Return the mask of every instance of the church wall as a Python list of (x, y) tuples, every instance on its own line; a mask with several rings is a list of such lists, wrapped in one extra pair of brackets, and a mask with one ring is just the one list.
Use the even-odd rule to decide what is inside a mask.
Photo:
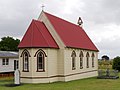
[[(34, 57), (35, 53), (40, 49), (42, 48), (32, 48), (32, 54), (31, 52), (32, 56), (32, 61), (34, 61), (30, 64), (32, 64), (32, 76), (35, 77), (47, 77), (47, 72), (48, 70), (47, 69), (48, 57), (45, 57), (45, 62), (44, 60), (45, 65), (44, 68), (45, 66), (45, 71), (39, 72), (37, 72), (37, 57)], [(42, 49), (47, 55), (48, 50), (49, 49)]]
[(49, 77), (54, 76), (58, 75), (57, 74), (57, 49), (48, 49), (48, 75)]
[[(32, 72), (31, 68), (32, 70), (31, 62), (32, 64), (32, 62), (31, 58), (33, 57), (29, 57), (29, 72), (23, 72), (23, 57), (21, 57), (21, 53), (22, 53), (24, 49), (19, 49), (19, 68), (21, 77), (31, 77)], [(31, 49), (26, 49), (30, 52), (33, 50)]]
[[(23, 67), (22, 68), (23, 64), (23, 60), (22, 57), (19, 56), (20, 63), (19, 67), (20, 65), (21, 78), (21, 82), (28, 83), (46, 83), (51, 82), (58, 81), (58, 77), (55, 77), (58, 75), (57, 71), (58, 73), (57, 66), (57, 50), (59, 49), (54, 49), (42, 48), (42, 50), (46, 53), (47, 57), (45, 57), (45, 71), (41, 72), (37, 72), (37, 57), (34, 57), (35, 53), (41, 48), (33, 48), (31, 49), (27, 49), (29, 52), (31, 56), (30, 58), (29, 56), (29, 72), (24, 72), (22, 71)], [(19, 52), (21, 53), (18, 55), (22, 55), (21, 54), (22, 53), (24, 49), (20, 49)]]
[[(31, 57), (29, 57), (29, 72), (23, 72), (23, 62), (22, 57), (19, 56), (19, 64), (21, 75), (21, 82), (28, 83), (46, 83), (58, 81), (68, 81), (78, 79), (90, 77), (98, 75), (97, 74), (97, 70), (98, 64), (97, 56), (97, 52), (94, 52), (95, 56), (95, 67), (92, 67), (92, 60), (91, 56), (93, 52), (93, 51), (82, 50), (84, 55), (83, 60), (83, 69), (80, 69), (80, 59), (79, 55), (81, 50), (79, 49), (74, 49), (69, 48), (61, 49), (54, 49), (42, 48), (42, 50), (46, 53), (47, 57), (45, 57), (45, 71), (43, 72), (37, 72), (37, 61), (35, 56), (34, 58), (35, 53), (41, 48), (28, 49), (30, 48), (26, 49), (30, 52)], [(74, 70), (72, 70), (72, 59), (71, 55), (73, 50), (76, 52), (76, 69)], [(86, 68), (86, 54), (88, 51), (90, 55), (89, 60), (89, 68)], [(19, 52), (20, 54), (18, 55), (22, 55), (21, 54), (24, 49), (20, 49)]]
[(58, 63), (58, 65), (57, 63), (58, 67), (58, 75), (64, 75), (64, 49), (59, 49), (58, 52), (58, 61), (57, 59)]
[[(43, 49), (42, 48), (43, 52), (44, 50), (47, 55), (47, 57), (45, 59), (45, 72), (36, 72), (35, 69), (36, 68), (38, 67), (33, 68), (34, 71), (33, 74), (34, 77), (39, 77), (37, 79), (33, 79), (33, 83), (41, 83), (42, 82), (43, 83), (48, 82), (46, 83), (51, 82), (58, 81), (58, 78), (57, 77), (51, 78), (48, 77), (52, 77), (57, 75), (57, 49), (53, 49), (47, 48), (49, 49)], [(37, 62), (36, 63), (36, 58), (34, 58), (34, 65), (33, 66), (35, 66), (35, 65)], [(33, 49), (34, 53), (39, 49), (34, 49), (34, 51)]]
[(80, 79), (92, 77), (97, 76), (97, 73), (99, 72), (95, 71), (94, 72), (90, 72), (86, 73), (82, 72), (84, 73), (74, 75), (66, 76), (65, 79), (66, 83), (68, 81)]
[[(93, 76), (96, 76), (97, 74), (97, 72), (96, 72), (98, 68), (98, 64), (97, 60), (98, 62), (97, 56), (97, 52), (85, 50), (82, 50), (84, 55), (83, 60), (83, 69), (80, 69), (80, 59), (79, 55), (81, 50), (80, 49), (76, 49), (66, 48), (64, 52), (64, 57), (65, 55), (64, 60), (65, 65), (64, 63), (65, 66), (64, 71), (65, 69), (65, 77), (66, 75), (65, 81), (69, 81), (69, 79), (72, 80), (76, 79), (85, 78)], [(71, 56), (73, 49), (76, 53), (76, 69), (74, 70), (72, 70), (72, 57)], [(89, 60), (89, 68), (86, 68), (86, 54), (88, 51), (90, 55)], [(94, 66), (96, 67), (92, 67), (92, 56), (91, 58), (92, 52), (94, 52), (95, 56), (94, 61)]]
[(53, 78), (49, 77), (51, 78), (31, 78), (33, 79), (29, 78), (21, 78), (21, 82), (24, 83), (50, 83), (58, 81), (58, 77), (51, 77)]

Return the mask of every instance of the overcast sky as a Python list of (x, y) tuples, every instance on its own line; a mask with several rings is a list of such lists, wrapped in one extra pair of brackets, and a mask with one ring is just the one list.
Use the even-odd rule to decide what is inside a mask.
[(41, 10), (41, 5), (44, 4), (45, 6), (44, 11), (55, 15), (71, 22), (76, 24), (79, 16), (82, 17), (83, 23), (83, 27), (86, 32), (98, 48), (100, 52), (99, 53), (99, 57), (100, 59), (102, 55), (107, 55), (111, 58), (113, 58), (117, 56), (120, 56), (120, 0), (0, 0), (0, 38), (6, 36), (10, 36), (21, 39), (26, 31), (32, 19), (37, 19), (42, 9)]

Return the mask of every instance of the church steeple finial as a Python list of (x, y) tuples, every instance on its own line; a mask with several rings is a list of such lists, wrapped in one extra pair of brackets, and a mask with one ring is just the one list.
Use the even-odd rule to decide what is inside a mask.
[(41, 7), (42, 9), (42, 11), (44, 11), (44, 7), (45, 7), (43, 3)]

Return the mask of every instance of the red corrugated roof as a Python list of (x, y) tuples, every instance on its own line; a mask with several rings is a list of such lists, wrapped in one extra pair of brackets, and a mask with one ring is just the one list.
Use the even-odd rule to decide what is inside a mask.
[(42, 22), (35, 20), (33, 20), (30, 25), (27, 31), (19, 45), (18, 48), (31, 47), (46, 47), (55, 48), (59, 48), (57, 44), (51, 35), (46, 27)]
[(44, 12), (47, 17), (53, 26), (56, 32), (57, 32), (61, 39), (64, 43), (66, 46), (67, 47), (80, 48), (85, 49), (98, 51), (98, 50), (91, 40), (85, 32), (80, 26), (74, 24), (62, 19), (48, 13)]
[[(91, 40), (85, 32), (80, 26), (74, 24), (62, 19), (48, 13), (44, 12), (47, 17), (53, 26), (55, 30), (60, 37), (63, 42), (64, 43), (66, 47), (79, 48), (83, 49), (92, 50), (98, 51), (98, 50)], [(18, 47), (20, 48), (27, 47), (46, 47), (55, 48), (59, 48), (57, 44), (50, 33), (49, 32), (48, 30), (44, 24), (45, 23), (35, 20), (33, 20), (28, 29), (26, 33), (23, 38)]]

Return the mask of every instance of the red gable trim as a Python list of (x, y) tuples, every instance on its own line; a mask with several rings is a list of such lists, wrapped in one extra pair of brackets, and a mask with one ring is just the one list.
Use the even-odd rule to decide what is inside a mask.
[(27, 48), (28, 46), (28, 48), (33, 47), (31, 48), (35, 47), (48, 48), (59, 48), (57, 44), (51, 35), (46, 27), (42, 22), (35, 20), (33, 20), (30, 25), (22, 40), (19, 45), (18, 48), (25, 48), (23, 47)]
[(47, 17), (55, 29), (55, 30), (60, 37), (63, 42), (66, 46), (67, 47), (80, 48), (88, 50), (91, 50), (98, 51), (98, 50), (91, 40), (85, 32), (80, 26), (74, 24), (60, 18), (45, 12), (44, 12)]

